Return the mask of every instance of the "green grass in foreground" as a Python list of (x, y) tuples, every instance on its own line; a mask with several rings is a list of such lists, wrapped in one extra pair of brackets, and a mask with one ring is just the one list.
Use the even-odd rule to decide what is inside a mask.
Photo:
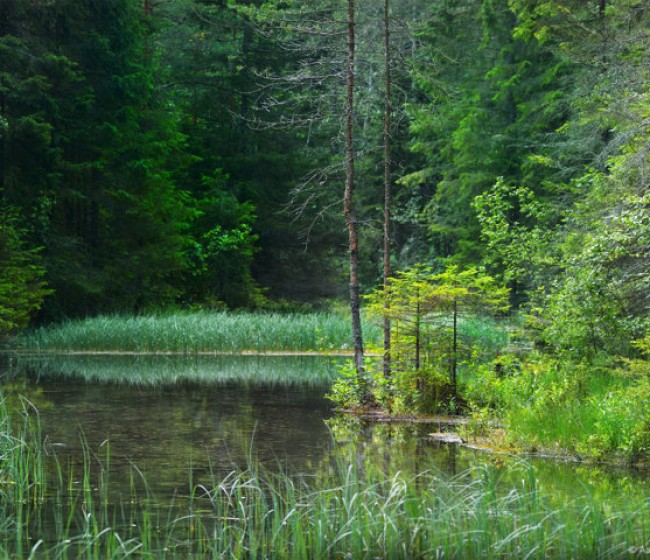
[[(258, 352), (335, 351), (350, 348), (351, 332), (349, 316), (342, 313), (281, 314), (275, 313), (239, 313), (199, 311), (140, 316), (111, 315), (72, 321), (39, 329), (22, 339), (20, 346), (28, 350), (47, 351), (113, 351), (136, 352), (231, 352), (254, 351)], [(379, 328), (369, 324), (364, 324), (366, 340), (380, 340)]]
[(599, 559), (635, 558), (650, 545), (650, 501), (645, 497), (613, 503), (585, 493), (569, 503), (539, 487), (531, 466), (524, 461), (505, 470), (478, 467), (452, 479), (432, 470), (415, 476), (362, 472), (344, 464), (325, 478), (310, 478), (271, 473), (255, 467), (202, 481), (188, 480), (188, 493), (164, 504), (156, 503), (135, 467), (131, 489), (117, 504), (110, 489), (110, 448), (107, 443), (96, 455), (86, 449), (83, 472), (70, 472), (58, 465), (48, 485), (42, 474), (43, 459), (33, 433), (14, 436), (3, 412), (1, 445), (3, 454), (0, 517), (0, 558), (185, 558), (372, 559), (376, 558)]

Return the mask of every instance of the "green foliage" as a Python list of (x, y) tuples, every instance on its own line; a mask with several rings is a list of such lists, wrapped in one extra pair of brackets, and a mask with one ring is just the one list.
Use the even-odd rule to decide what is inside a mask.
[(340, 407), (351, 410), (357, 408), (365, 396), (366, 382), (358, 376), (354, 362), (349, 359), (339, 370), (339, 374), (333, 383), (327, 394), (327, 398)]
[[(523, 359), (510, 355), (500, 356), (498, 362), (483, 366), (468, 384), (467, 394), (473, 407), (490, 415), (496, 414), (505, 424), (507, 438), (513, 445), (527, 449), (592, 459), (610, 458), (614, 457), (632, 462), (647, 460), (650, 455), (650, 415), (645, 404), (650, 394), (649, 355), (646, 351), (642, 359), (623, 359), (623, 367), (617, 368), (613, 358), (602, 355), (596, 360), (573, 362), (564, 357), (553, 357), (533, 352)], [(637, 343), (641, 348), (648, 349), (647, 337)]]
[(558, 142), (552, 151), (540, 145), (529, 159), (549, 170), (533, 183), (505, 179), (474, 201), (490, 252), (485, 257), (486, 264), (526, 291), (528, 326), (544, 354), (527, 356), (503, 378), (488, 367), (478, 381), (472, 398), (505, 417), (511, 437), (525, 446), (566, 450), (582, 457), (620, 456), (634, 462), (648, 457), (647, 357), (642, 354), (648, 331), (648, 173), (648, 128), (641, 124), (648, 111), (647, 85), (636, 78), (647, 73), (648, 53), (644, 38), (650, 12), (644, 3), (531, 2), (514, 0), (509, 3), (518, 18), (514, 33), (518, 39), (539, 41), (543, 49), (574, 65), (574, 83), (568, 91), (567, 122), (556, 130)]
[(181, 149), (183, 141), (168, 110), (154, 89), (155, 59), (146, 48), (147, 34), (139, 7), (126, 0), (108, 3), (80, 2), (33, 3), (17, 0), (8, 7), (15, 17), (4, 18), (0, 42), (2, 111), (4, 121), (1, 182), (6, 203), (16, 208), (24, 225), (30, 225), (30, 235), (25, 239), (26, 247), (42, 247), (49, 283), (57, 294), (47, 301), (46, 316), (93, 313), (103, 308), (138, 308), (155, 301), (171, 301), (177, 293), (171, 282), (186, 265), (182, 249), (188, 217), (185, 198), (174, 185), (168, 167), (174, 153)]
[(38, 251), (25, 249), (11, 217), (0, 209), (0, 338), (27, 325), (30, 319), (41, 307), (46, 296), (51, 293), (44, 279), (45, 272), (38, 255)]
[(519, 290), (535, 288), (552, 278), (552, 274), (558, 266), (557, 259), (556, 230), (548, 223), (553, 212), (538, 199), (530, 188), (509, 185), (500, 177), (492, 189), (476, 197), (473, 203), (481, 229), (481, 234), (486, 242), (486, 249), (483, 261), (489, 268), (498, 272), (509, 285), (516, 286)]
[(567, 351), (575, 358), (593, 358), (603, 351), (611, 353), (623, 352), (627, 354), (631, 335), (634, 330), (630, 328), (623, 298), (618, 289), (616, 276), (594, 268), (577, 267), (572, 269), (573, 275), (560, 283), (546, 300), (546, 305), (539, 315), (548, 321), (542, 329), (541, 335), (544, 341), (560, 352)]
[[(505, 467), (478, 466), (451, 477), (434, 468), (412, 474), (360, 467), (358, 452), (330, 467), (326, 476), (311, 476), (272, 472), (254, 463), (247, 469), (236, 469), (223, 476), (211, 472), (185, 482), (189, 487), (187, 499), (155, 500), (140, 469), (132, 464), (130, 473), (135, 482), (126, 494), (115, 491), (114, 463), (107, 441), (98, 454), (84, 441), (83, 460), (67, 471), (59, 464), (49, 473), (44, 472), (45, 461), (41, 442), (19, 438), (28, 434), (1, 431), (3, 457), (16, 474), (25, 475), (3, 480), (0, 528), (3, 538), (1, 553), (7, 557), (122, 559), (137, 554), (166, 559), (194, 557), (247, 557), (296, 559), (352, 557), (361, 559), (429, 557), (433, 554), (477, 558), (494, 556), (495, 551), (507, 558), (523, 555), (536, 560), (547, 559), (550, 550), (559, 558), (611, 558), (613, 550), (643, 550), (647, 543), (649, 511), (647, 497), (631, 491), (622, 499), (604, 500), (587, 488), (574, 499), (558, 501), (558, 493), (541, 484), (531, 463), (520, 461)], [(48, 539), (35, 538), (50, 521)], [(40, 471), (41, 478), (30, 477)]]
[[(186, 291), (181, 300), (212, 305), (220, 301), (231, 307), (253, 307), (267, 303), (265, 297), (302, 301), (333, 293), (341, 278), (332, 246), (341, 236), (332, 237), (342, 223), (323, 210), (331, 204), (320, 199), (330, 196), (332, 189), (319, 188), (315, 198), (298, 212), (292, 204), (307, 175), (320, 185), (320, 170), (331, 163), (332, 154), (322, 146), (334, 136), (331, 125), (311, 121), (307, 107), (315, 98), (313, 89), (306, 96), (300, 84), (285, 77), (311, 55), (311, 47), (297, 48), (282, 44), (287, 37), (296, 38), (290, 29), (274, 27), (275, 18), (288, 11), (289, 5), (274, 11), (267, 3), (209, 2), (186, 0), (179, 2), (163, 2), (156, 11), (159, 28), (156, 36), (162, 61), (169, 75), (166, 91), (170, 102), (179, 110), (179, 124), (186, 141), (186, 151), (193, 157), (174, 173), (179, 185), (190, 193), (199, 217), (191, 223), (190, 272), (184, 276)], [(207, 245), (217, 226), (217, 239), (227, 236), (229, 249)]]
[(195, 190), (194, 197), (195, 213), (190, 230), (192, 240), (186, 252), (189, 263), (189, 269), (184, 278), (182, 301), (187, 303), (209, 305), (215, 307), (224, 304), (231, 307), (239, 307), (260, 305), (263, 301), (262, 294), (251, 276), (251, 267), (254, 256), (258, 250), (256, 244), (258, 236), (253, 229), (256, 220), (253, 203), (240, 203), (235, 196), (229, 193), (226, 184), (227, 178), (218, 172), (212, 177), (203, 177), (203, 190)]
[(471, 207), (474, 197), (490, 191), (497, 178), (502, 177), (505, 184), (520, 184), (543, 196), (547, 194), (545, 179), (557, 172), (545, 162), (561, 141), (557, 131), (567, 117), (565, 81), (572, 71), (559, 53), (545, 52), (535, 40), (523, 40), (512, 35), (518, 20), (506, 1), (458, 0), (452, 2), (437, 2), (431, 9), (431, 15), (419, 28), (420, 47), (415, 56), (415, 81), (428, 97), (428, 103), (411, 104), (413, 149), (424, 156), (426, 167), (407, 176), (401, 181), (407, 184), (428, 183), (434, 192), (423, 209), (423, 218), (429, 230), (433, 257), (458, 262), (477, 264), (488, 251), (480, 243), (479, 226)]
[(604, 404), (599, 402), (602, 415), (599, 421), (599, 433), (594, 436), (600, 447), (609, 450), (622, 450), (632, 461), (650, 458), (650, 410), (645, 406), (640, 406), (640, 403), (647, 403), (650, 398), (650, 334), (641, 339), (634, 341), (634, 346), (642, 353), (639, 358), (622, 360), (622, 367), (617, 370), (617, 374), (625, 380), (622, 390), (608, 395)]
[[(391, 323), (391, 377), (386, 379), (375, 363), (369, 363), (366, 382), (376, 401), (386, 409), (393, 412), (436, 412), (441, 410), (458, 411), (462, 406), (456, 392), (456, 377), (458, 368), (470, 369), (496, 350), (489, 344), (482, 345), (480, 329), (476, 329), (475, 318), (504, 313), (507, 309), (508, 289), (498, 285), (493, 278), (474, 268), (462, 271), (453, 265), (437, 275), (427, 268), (419, 266), (397, 274), (390, 282), (386, 289), (382, 287), (367, 297), (368, 302), (367, 311), (370, 318), (381, 319), (388, 317)], [(349, 376), (343, 377), (330, 396), (339, 406), (361, 405), (359, 388)]]
[[(393, 153), (395, 176), (393, 263), (463, 263), (440, 274), (416, 267), (396, 276), (386, 292), (378, 290), (370, 296), (369, 314), (376, 320), (391, 319), (393, 375), (386, 379), (371, 359), (367, 381), (379, 403), (392, 411), (460, 409), (465, 402), (449, 403), (458, 389), (478, 409), (502, 414), (516, 439), (538, 447), (558, 445), (579, 454), (615, 453), (631, 457), (646, 455), (647, 416), (640, 402), (647, 398), (644, 348), (650, 320), (649, 114), (647, 29), (650, 23), (648, 3), (535, 0), (407, 0), (393, 4), (393, 19), (411, 23), (394, 27), (395, 66)], [(345, 89), (340, 82), (343, 4), (332, 2), (147, 2), (150, 14), (136, 2), (6, 0), (0, 4), (0, 177), (3, 208), (13, 209), (0, 226), (0, 332), (21, 328), (40, 310), (42, 319), (164, 307), (179, 302), (190, 307), (260, 307), (276, 297), (307, 299), (339, 295), (342, 227), (338, 209), (342, 165), (340, 118)], [(207, 318), (101, 319), (35, 335), (43, 346), (186, 351), (297, 348), (340, 350), (348, 341), (348, 330), (296, 320), (295, 331), (280, 316), (236, 322), (217, 314)], [(381, 213), (379, 152), (382, 101), (379, 3), (358, 3), (356, 118), (359, 224), (373, 226)], [(542, 354), (504, 354), (507, 336), (491, 317), (503, 313), (508, 295), (494, 279), (508, 283), (511, 303), (526, 315), (528, 330)], [(377, 257), (382, 228), (361, 227), (362, 282), (369, 286), (380, 276)], [(368, 396), (346, 376), (335, 389), (335, 401), (349, 406)]]

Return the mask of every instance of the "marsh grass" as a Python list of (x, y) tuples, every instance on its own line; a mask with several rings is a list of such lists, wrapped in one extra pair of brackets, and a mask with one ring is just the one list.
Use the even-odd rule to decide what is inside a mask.
[(612, 370), (592, 364), (574, 364), (542, 359), (538, 362), (532, 361), (522, 364), (520, 371), (502, 378), (488, 380), (483, 392), (495, 394), (501, 417), (512, 442), (520, 448), (567, 455), (582, 459), (635, 462), (648, 460), (647, 438), (648, 414), (645, 395), (635, 393), (631, 380), (623, 376), (612, 374)]
[(22, 413), (12, 419), (5, 405), (5, 398), (0, 392), (0, 494), (7, 501), (26, 505), (41, 503), (45, 490), (45, 479), (43, 465), (43, 448), (37, 443), (41, 440), (39, 411), (27, 400), (21, 397)]
[[(335, 469), (317, 477), (267, 470), (253, 465), (219, 477), (205, 473), (205, 480), (188, 479), (186, 495), (175, 496), (162, 503), (155, 499), (135, 465), (131, 489), (119, 498), (110, 488), (111, 449), (107, 441), (95, 452), (82, 440), (84, 455), (80, 473), (55, 460), (50, 483), (36, 490), (31, 476), (15, 475), (15, 485), (24, 487), (3, 493), (0, 524), (2, 530), (1, 558), (103, 558), (270, 558), (293, 559), (348, 558), (483, 558), (494, 559), (519, 558), (613, 559), (635, 557), (634, 552), (647, 547), (650, 536), (650, 501), (645, 496), (617, 501), (598, 499), (586, 491), (571, 501), (562, 501), (539, 485), (532, 466), (523, 460), (507, 468), (477, 467), (452, 478), (432, 469), (416, 475), (388, 474), (379, 469), (361, 469), (342, 460)], [(6, 473), (42, 473), (42, 455), (17, 452), (2, 463)], [(33, 445), (26, 439), (3, 440), (3, 451)], [(3, 424), (3, 434), (9, 434), (9, 424)]]
[(530, 467), (523, 463), (502, 478), (481, 467), (449, 480), (432, 470), (413, 477), (398, 474), (389, 476), (357, 472), (353, 466), (344, 467), (323, 481), (256, 470), (234, 471), (219, 480), (194, 485), (188, 497), (178, 498), (163, 507), (146, 501), (141, 507), (124, 509), (118, 516), (90, 494), (73, 504), (73, 520), (53, 543), (42, 543), (39, 557), (76, 558), (122, 558), (134, 554), (159, 558), (271, 558), (296, 559), (345, 558), (486, 558), (490, 559), (523, 558), (609, 559), (634, 557), (630, 551), (645, 546), (650, 523), (650, 504), (642, 499), (632, 504), (600, 504), (588, 495), (569, 503), (560, 504), (538, 487)]
[(470, 345), (477, 346), (481, 351), (492, 354), (497, 351), (501, 351), (508, 346), (511, 341), (511, 333), (516, 327), (517, 319), (498, 319), (488, 316), (470, 316), (461, 318), (458, 325), (458, 335), (460, 339), (468, 341)]
[[(282, 314), (276, 313), (239, 313), (199, 311), (140, 316), (111, 315), (72, 321), (36, 330), (21, 340), (21, 346), (27, 350), (58, 351), (169, 352), (183, 353), (214, 352), (237, 353), (247, 351), (257, 352), (328, 351), (333, 352), (347, 349), (350, 345), (351, 333), (349, 318), (343, 313)], [(379, 339), (379, 328), (366, 323), (365, 334), (369, 340)]]

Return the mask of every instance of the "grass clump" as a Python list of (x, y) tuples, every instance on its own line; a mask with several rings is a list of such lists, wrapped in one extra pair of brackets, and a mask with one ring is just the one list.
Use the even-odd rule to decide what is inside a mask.
[[(164, 507), (148, 504), (124, 516), (125, 526), (118, 515), (111, 516), (98, 500), (85, 502), (74, 515), (75, 520), (53, 545), (43, 544), (38, 557), (79, 558), (122, 558), (132, 554), (162, 558), (206, 557), (221, 558), (335, 559), (414, 558), (566, 558), (610, 559), (633, 557), (628, 551), (642, 548), (649, 530), (650, 504), (641, 500), (616, 507), (586, 497), (560, 506), (538, 486), (525, 463), (501, 478), (488, 469), (473, 469), (451, 480), (431, 471), (413, 477), (360, 474), (354, 467), (344, 467), (331, 478), (316, 481), (253, 469), (233, 472), (218, 481), (195, 485), (188, 499), (180, 499)], [(503, 481), (517, 479), (522, 482), (514, 486)]]
[[(15, 418), (11, 418), (5, 405), (5, 397), (0, 392), (0, 494), (3, 504), (36, 504), (42, 501), (45, 491), (45, 480), (43, 462), (43, 452), (40, 442), (40, 424), (38, 412), (28, 400), (22, 399), (22, 413)], [(17, 429), (13, 423), (18, 423)]]
[(220, 555), (291, 558), (544, 558), (623, 558), (629, 546), (640, 546), (647, 528), (648, 502), (640, 502), (635, 510), (609, 511), (588, 498), (556, 507), (552, 498), (537, 487), (528, 467), (524, 464), (518, 469), (524, 483), (515, 487), (504, 484), (488, 469), (472, 470), (450, 480), (430, 471), (411, 478), (400, 475), (371, 477), (361, 475), (352, 467), (342, 470), (338, 482), (315, 487), (283, 477), (268, 480), (251, 473), (234, 486), (219, 485), (207, 494), (213, 505), (213, 520), (238, 520), (212, 529), (212, 551)]
[[(140, 316), (111, 315), (72, 321), (39, 329), (22, 339), (21, 346), (26, 349), (44, 351), (64, 351), (163, 352), (191, 353), (204, 352), (306, 352), (338, 351), (348, 349), (351, 338), (350, 320), (346, 314), (318, 312), (306, 314), (258, 313), (240, 313), (205, 311), (194, 311)], [(379, 338), (379, 328), (368, 325), (365, 333), (370, 340)]]

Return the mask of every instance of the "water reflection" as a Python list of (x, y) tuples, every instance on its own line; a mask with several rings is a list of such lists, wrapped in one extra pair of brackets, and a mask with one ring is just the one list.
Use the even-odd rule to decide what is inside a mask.
[[(40, 359), (19, 358), (7, 366), (3, 390), (10, 405), (18, 408), (17, 394), (26, 395), (40, 412), (43, 436), (59, 461), (70, 461), (76, 472), (81, 472), (83, 439), (100, 462), (110, 446), (111, 486), (115, 492), (126, 492), (131, 485), (134, 463), (144, 474), (148, 484), (158, 497), (188, 494), (190, 482), (207, 485), (234, 469), (246, 468), (252, 461), (283, 472), (308, 476), (328, 476), (339, 471), (339, 465), (354, 465), (359, 473), (404, 473), (412, 475), (433, 469), (452, 477), (475, 470), (477, 476), (505, 477), (503, 489), (531, 485), (529, 466), (533, 468), (535, 484), (557, 497), (558, 503), (580, 496), (625, 501), (625, 496), (650, 496), (646, 475), (539, 460), (521, 470), (506, 468), (520, 460), (434, 442), (426, 438), (431, 426), (365, 423), (356, 418), (335, 416), (323, 390), (335, 369), (331, 360), (314, 358), (245, 357), (89, 356)], [(279, 381), (285, 373), (292, 383), (282, 385)]]
[(28, 380), (21, 384), (20, 391), (30, 396), (39, 410), (43, 436), (59, 460), (69, 458), (81, 470), (83, 438), (90, 450), (102, 456), (106, 441), (110, 443), (112, 485), (129, 487), (132, 463), (143, 472), (149, 485), (159, 494), (187, 493), (191, 467), (194, 481), (206, 483), (214, 477), (219, 478), (234, 469), (244, 469), (253, 461), (274, 468), (303, 472), (311, 470), (329, 455), (332, 444), (331, 434), (324, 420), (331, 415), (330, 407), (320, 391), (293, 388), (273, 389), (227, 385), (205, 385), (185, 384), (171, 388), (132, 387), (65, 382), (41, 378), (35, 386)]
[(20, 355), (9, 358), (8, 363), (13, 371), (26, 373), (32, 378), (50, 380), (54, 378), (81, 380), (88, 382), (137, 385), (162, 386), (183, 383), (214, 383), (218, 384), (235, 383), (242, 385), (285, 386), (297, 385), (324, 388), (331, 384), (342, 361), (341, 357), (331, 356), (223, 355), (109, 355)]

